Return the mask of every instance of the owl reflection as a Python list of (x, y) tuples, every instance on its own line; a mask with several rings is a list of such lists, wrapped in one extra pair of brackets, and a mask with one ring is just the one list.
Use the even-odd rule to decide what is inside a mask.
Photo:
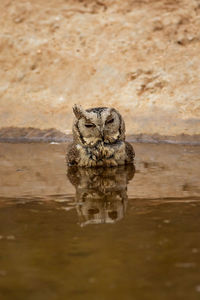
[(75, 203), (78, 215), (80, 219), (81, 227), (89, 224), (114, 223), (123, 218), (126, 210), (128, 200), (127, 193), (127, 183), (133, 178), (135, 170), (133, 164), (126, 165), (112, 168), (91, 168), (69, 167), (68, 170), (68, 177), (70, 181), (75, 187), (76, 190)]
[(131, 145), (125, 141), (125, 125), (121, 116), (117, 110), (113, 108), (101, 107), (84, 110), (81, 106), (74, 105), (73, 110), (75, 117), (73, 128), (73, 143), (70, 144), (67, 154), (66, 159), (69, 166), (77, 165), (83, 167), (99, 167), (103, 166), (110, 167), (132, 163), (134, 159), (134, 151)]

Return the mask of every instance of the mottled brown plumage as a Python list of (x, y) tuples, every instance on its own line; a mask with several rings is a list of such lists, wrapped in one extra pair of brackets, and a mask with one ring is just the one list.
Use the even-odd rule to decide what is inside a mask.
[(131, 145), (125, 141), (125, 125), (121, 116), (117, 110), (113, 108), (101, 107), (84, 110), (82, 107), (75, 105), (73, 109), (75, 117), (73, 128), (73, 142), (69, 146), (66, 158), (68, 165), (76, 165), (84, 167), (109, 166), (114, 166), (123, 165), (129, 163), (133, 163), (134, 155), (134, 151)]

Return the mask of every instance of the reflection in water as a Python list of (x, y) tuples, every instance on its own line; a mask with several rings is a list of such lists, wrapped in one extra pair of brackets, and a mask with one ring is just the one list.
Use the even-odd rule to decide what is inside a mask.
[[(66, 168), (64, 162), (66, 145), (34, 144), (0, 144), (0, 300), (54, 300), (58, 299), (83, 300), (130, 300), (198, 300), (200, 293), (200, 191), (199, 187), (200, 169), (200, 147), (170, 145), (134, 144), (137, 155), (136, 165), (137, 173), (133, 180), (129, 182), (127, 194), (126, 189), (127, 184), (134, 174), (134, 170), (129, 170), (130, 166), (123, 168), (111, 168), (107, 170), (93, 169), (69, 169), (69, 177), (76, 189), (76, 195), (73, 186), (66, 177)], [(111, 225), (111, 223), (80, 227), (76, 224), (77, 216), (74, 205), (82, 216), (82, 224), (95, 220), (105, 222), (109, 211), (116, 211), (119, 219), (127, 203), (128, 194), (128, 206), (124, 219)], [(90, 207), (99, 209), (99, 220), (94, 209), (92, 216)], [(116, 216), (116, 212), (110, 215)]]
[(127, 193), (127, 183), (133, 178), (135, 169), (133, 164), (111, 168), (91, 168), (69, 167), (67, 175), (70, 181), (76, 188), (76, 195), (75, 197), (77, 212), (80, 218), (81, 226), (89, 224), (110, 223), (114, 223), (123, 218), (126, 210), (128, 200)]

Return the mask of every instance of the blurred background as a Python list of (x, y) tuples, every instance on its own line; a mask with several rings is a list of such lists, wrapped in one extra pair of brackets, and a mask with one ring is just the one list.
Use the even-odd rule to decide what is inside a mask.
[(72, 121), (72, 107), (74, 103), (80, 104), (85, 108), (97, 106), (110, 106), (119, 109), (126, 121), (127, 134), (143, 137), (153, 137), (161, 140), (170, 137), (176, 140), (186, 139), (192, 141), (200, 140), (200, 81), (200, 0), (194, 0), (99, 0), (36, 0), (32, 1), (18, 0), (0, 0), (0, 138), (11, 138), (22, 135), (26, 136), (49, 135), (51, 139), (51, 134), (64, 136), (71, 133)]

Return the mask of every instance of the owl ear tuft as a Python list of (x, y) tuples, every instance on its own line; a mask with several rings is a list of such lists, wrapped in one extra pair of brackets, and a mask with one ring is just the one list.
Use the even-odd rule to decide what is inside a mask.
[(84, 117), (84, 112), (83, 108), (79, 105), (76, 105), (76, 103), (73, 107), (73, 111), (75, 116), (78, 120), (83, 117)]

